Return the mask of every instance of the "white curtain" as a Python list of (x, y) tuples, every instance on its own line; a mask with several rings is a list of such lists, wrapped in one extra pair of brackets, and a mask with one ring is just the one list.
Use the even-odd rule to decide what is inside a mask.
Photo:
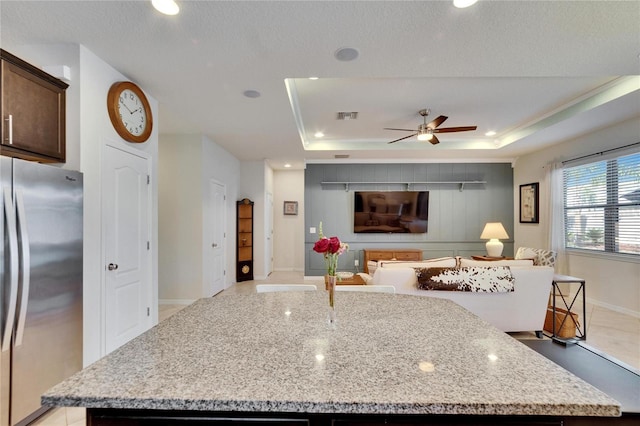
[(565, 234), (564, 211), (563, 164), (559, 162), (548, 165), (547, 180), (549, 187), (550, 200), (548, 206), (548, 217), (550, 221), (549, 230), (549, 247), (557, 253), (555, 268), (556, 273), (563, 274), (568, 274), (568, 268), (565, 249)]

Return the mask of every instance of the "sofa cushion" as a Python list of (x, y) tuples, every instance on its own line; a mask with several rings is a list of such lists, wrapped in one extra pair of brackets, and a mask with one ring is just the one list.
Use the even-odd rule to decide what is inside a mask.
[(413, 268), (409, 267), (399, 268), (381, 268), (379, 267), (373, 276), (373, 279), (367, 284), (380, 285), (392, 285), (396, 288), (396, 292), (401, 292), (405, 293), (413, 291), (417, 291), (416, 282), (416, 274)]
[(456, 267), (456, 259), (453, 257), (444, 257), (442, 258), (431, 259), (427, 259), (420, 261), (396, 261), (392, 260), (388, 261), (378, 261), (378, 267), (387, 268), (411, 268), (420, 267), (424, 268), (433, 267)]
[(506, 260), (486, 261), (469, 259), (461, 258), (460, 261), (460, 267), (472, 267), (476, 266), (480, 267), (497, 266), (533, 266), (534, 263), (532, 259), (510, 260)]
[(441, 268), (443, 267), (425, 268), (415, 268), (418, 284), (418, 288), (424, 290), (435, 290), (500, 293), (501, 292), (514, 292), (514, 279), (509, 267), (503, 266), (482, 266), (484, 267)]

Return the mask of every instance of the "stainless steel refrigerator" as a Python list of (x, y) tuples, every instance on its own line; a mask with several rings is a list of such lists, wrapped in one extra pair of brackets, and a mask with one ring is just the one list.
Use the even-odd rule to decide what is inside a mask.
[(0, 266), (0, 426), (24, 424), (46, 411), (40, 404), (40, 395), (49, 388), (82, 368), (82, 313), (83, 181), (81, 173), (21, 160), (0, 156), (0, 242), (1, 261)]

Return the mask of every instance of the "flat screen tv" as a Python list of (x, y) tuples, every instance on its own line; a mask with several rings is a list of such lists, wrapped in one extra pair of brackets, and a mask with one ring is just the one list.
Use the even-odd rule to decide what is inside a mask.
[(427, 233), (429, 195), (428, 191), (378, 191), (372, 192), (354, 191), (354, 233)]

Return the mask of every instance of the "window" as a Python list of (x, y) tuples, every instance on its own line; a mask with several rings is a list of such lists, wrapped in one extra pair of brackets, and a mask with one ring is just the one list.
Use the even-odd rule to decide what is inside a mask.
[(565, 244), (566, 248), (572, 248), (603, 252), (640, 255), (640, 152), (572, 167), (566, 167), (563, 174), (564, 178)]

